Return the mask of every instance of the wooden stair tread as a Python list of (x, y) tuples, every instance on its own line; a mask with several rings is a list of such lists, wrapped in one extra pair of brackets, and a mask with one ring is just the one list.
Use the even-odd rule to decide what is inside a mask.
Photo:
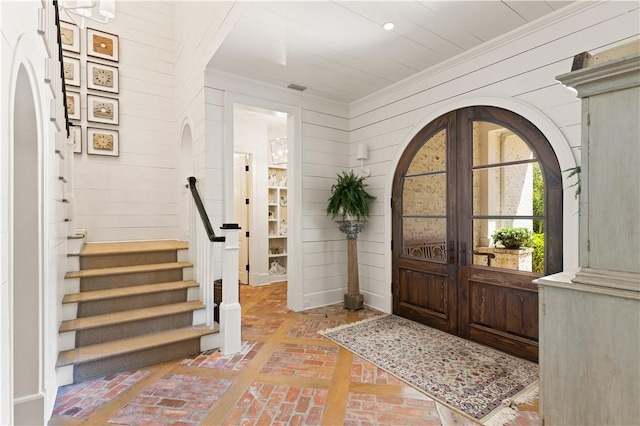
[(64, 296), (62, 303), (75, 303), (86, 302), (132, 296), (136, 296), (161, 292), (165, 291), (185, 289), (198, 286), (197, 282), (190, 280), (184, 281), (177, 281), (143, 285), (100, 290), (96, 290), (70, 294)]
[(69, 272), (65, 275), (65, 279), (76, 278), (84, 278), (114, 275), (119, 275), (131, 273), (144, 272), (164, 271), (168, 270), (185, 268), (194, 266), (191, 262), (166, 262), (168, 263), (148, 264), (118, 267), (91, 269)]
[(212, 331), (207, 325), (200, 325), (187, 327), (124, 339), (78, 348), (66, 351), (60, 352), (56, 367), (61, 367), (72, 364), (98, 360), (141, 350), (148, 349), (182, 341), (198, 338), (210, 334), (217, 333), (219, 330), (217, 323)]
[(188, 243), (184, 241), (172, 240), (159, 240), (155, 241), (137, 241), (125, 242), (103, 243), (86, 243), (81, 250), (80, 256), (96, 256), (118, 254), (127, 254), (166, 251), (180, 250), (188, 248)]
[(97, 315), (69, 320), (62, 322), (59, 331), (64, 332), (112, 325), (159, 317), (178, 313), (191, 312), (199, 309), (203, 309), (204, 305), (199, 301), (183, 302), (156, 306), (105, 314)]

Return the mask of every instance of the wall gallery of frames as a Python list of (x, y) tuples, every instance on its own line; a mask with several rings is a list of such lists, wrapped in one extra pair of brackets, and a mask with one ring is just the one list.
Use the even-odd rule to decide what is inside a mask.
[[(117, 35), (90, 28), (86, 28), (86, 37), (83, 41), (81, 28), (72, 23), (60, 21), (61, 43), (63, 51), (63, 64), (68, 116), (73, 125), (71, 129), (74, 137), (74, 152), (79, 154), (83, 152), (83, 139), (86, 141), (86, 153), (94, 155), (119, 156), (119, 134), (118, 130), (119, 120), (119, 70), (117, 64), (119, 60), (119, 39)], [(86, 137), (83, 138), (82, 115), (82, 105), (86, 105)], [(81, 72), (86, 69), (86, 79), (82, 79)]]

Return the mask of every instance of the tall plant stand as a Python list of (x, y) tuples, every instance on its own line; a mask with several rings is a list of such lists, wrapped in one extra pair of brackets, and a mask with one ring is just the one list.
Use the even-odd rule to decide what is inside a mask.
[(359, 310), (363, 308), (363, 295), (360, 294), (359, 287), (358, 261), (357, 256), (357, 240), (358, 234), (364, 230), (364, 223), (359, 221), (350, 221), (338, 221), (340, 231), (346, 234), (347, 241), (348, 269), (348, 291), (344, 296), (345, 308), (354, 311)]

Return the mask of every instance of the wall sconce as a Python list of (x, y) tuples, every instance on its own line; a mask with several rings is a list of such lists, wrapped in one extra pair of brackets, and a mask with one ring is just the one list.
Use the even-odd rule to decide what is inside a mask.
[[(113, 19), (115, 16), (115, 0), (65, 0), (61, 2), (62, 10), (66, 11), (70, 19), (81, 28), (85, 28), (85, 19), (101, 23), (107, 23), (109, 19)], [(97, 17), (93, 17), (95, 13)]]
[(369, 169), (364, 169), (363, 166), (363, 160), (367, 160), (368, 158), (368, 149), (366, 145), (362, 144), (358, 144), (357, 147), (356, 159), (361, 161), (360, 162), (360, 170), (361, 174), (367, 177), (372, 173)]

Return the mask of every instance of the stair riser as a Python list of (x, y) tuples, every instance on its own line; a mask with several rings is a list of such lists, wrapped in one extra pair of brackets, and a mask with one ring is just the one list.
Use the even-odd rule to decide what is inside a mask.
[(184, 312), (165, 316), (152, 318), (90, 329), (76, 330), (76, 347), (82, 347), (126, 338), (184, 327), (192, 325), (193, 317), (193, 312)]
[(67, 271), (75, 271), (80, 269), (80, 259), (78, 255), (74, 255), (70, 254), (67, 256), (66, 265)]
[(104, 276), (86, 278), (82, 278), (80, 284), (80, 292), (97, 290), (119, 288), (132, 286), (183, 280), (183, 269), (171, 269), (173, 270), (156, 271)]
[(79, 382), (109, 374), (117, 373), (179, 358), (195, 354), (200, 352), (200, 338), (196, 338), (171, 344), (103, 359), (75, 365), (74, 373), (74, 382)]
[(76, 340), (75, 335), (76, 331), (70, 331), (66, 332), (60, 332), (58, 340), (59, 351), (63, 351), (68, 350), (75, 348), (75, 342)]
[(187, 289), (179, 289), (170, 291), (134, 296), (78, 303), (77, 318), (85, 317), (142, 308), (184, 302), (187, 296)]
[(176, 262), (178, 257), (176, 251), (164, 251), (160, 252), (137, 253), (129, 254), (119, 254), (96, 256), (80, 256), (80, 270), (106, 268), (113, 267), (165, 263)]

